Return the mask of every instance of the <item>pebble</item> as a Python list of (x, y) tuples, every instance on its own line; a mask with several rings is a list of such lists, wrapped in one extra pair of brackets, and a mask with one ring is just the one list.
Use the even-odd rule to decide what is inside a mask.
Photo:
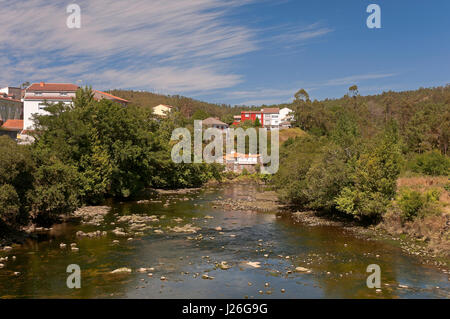
[(111, 270), (111, 274), (122, 273), (130, 273), (133, 271), (129, 268), (123, 267), (121, 268), (116, 269), (112, 271)]
[(62, 243), (58, 246), (62, 249), (66, 248), (67, 245), (64, 243)]
[(308, 273), (313, 272), (309, 269), (304, 267), (297, 267), (295, 268), (296, 272), (303, 272)]

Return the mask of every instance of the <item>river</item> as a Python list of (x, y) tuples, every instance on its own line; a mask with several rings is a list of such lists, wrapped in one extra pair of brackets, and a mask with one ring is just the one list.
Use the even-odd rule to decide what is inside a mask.
[[(293, 223), (291, 219), (271, 213), (228, 211), (213, 204), (218, 198), (241, 198), (251, 192), (259, 192), (258, 186), (240, 185), (203, 189), (187, 194), (160, 194), (151, 202), (139, 203), (135, 202), (115, 203), (100, 227), (69, 223), (54, 226), (51, 232), (35, 240), (30, 240), (8, 252), (0, 252), (0, 257), (8, 257), (5, 267), (0, 270), (0, 298), (7, 298), (450, 298), (450, 276), (439, 268), (422, 264), (416, 258), (403, 254), (400, 248), (383, 241), (363, 240), (339, 227), (331, 226), (309, 226)], [(131, 240), (117, 237), (109, 231), (121, 225), (117, 220), (120, 216), (131, 214), (154, 215), (158, 217), (152, 228)], [(381, 267), (381, 292), (366, 286), (366, 267), (375, 263)], [(66, 284), (67, 274), (66, 269), (69, 264), (78, 264), (81, 269), (81, 289), (69, 289)], [(195, 234), (169, 232), (167, 227), (182, 226), (188, 223), (201, 229)], [(108, 231), (108, 235), (98, 238), (77, 238), (75, 233), (80, 230), (87, 232), (98, 230)], [(133, 272), (122, 274), (110, 274), (113, 269), (128, 267)], [(308, 273), (295, 272), (297, 266), (311, 269)], [(69, 243), (77, 243), (78, 252), (71, 251)], [(232, 268), (222, 269), (216, 265), (223, 262)], [(141, 273), (135, 271), (141, 267), (154, 269)], [(61, 249), (60, 243), (66, 243), (69, 248)], [(164, 233), (155, 233), (154, 228), (162, 229)]]

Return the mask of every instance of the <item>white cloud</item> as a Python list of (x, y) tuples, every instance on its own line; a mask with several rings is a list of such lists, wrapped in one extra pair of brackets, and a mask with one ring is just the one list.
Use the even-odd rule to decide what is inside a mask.
[(97, 1), (79, 0), (75, 2), (81, 6), (81, 29), (68, 29), (66, 25), (67, 16), (65, 5), (45, 0), (35, 0), (15, 2), (0, 0), (0, 52), (7, 52), (8, 58), (0, 60), (2, 70), (1, 81), (50, 80), (55, 81), (60, 80), (71, 81), (81, 78), (90, 84), (104, 88), (117, 87), (159, 88), (179, 92), (224, 88), (234, 86), (241, 81), (241, 76), (228, 71), (223, 59), (237, 56), (257, 49), (254, 33), (247, 28), (228, 22), (228, 14), (237, 6), (247, 2), (212, 0), (185, 0), (169, 1), (165, 0), (151, 1), (144, 0), (124, 1), (105, 0)]

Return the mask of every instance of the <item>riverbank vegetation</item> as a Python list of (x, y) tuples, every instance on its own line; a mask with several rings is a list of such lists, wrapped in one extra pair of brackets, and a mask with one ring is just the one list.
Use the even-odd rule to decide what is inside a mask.
[(156, 120), (150, 110), (131, 106), (126, 108), (107, 100), (95, 101), (89, 88), (78, 90), (73, 106), (55, 104), (46, 106), (47, 115), (38, 115), (34, 117), (36, 128), (33, 134), (37, 141), (30, 146), (18, 145), (7, 137), (0, 137), (0, 227), (8, 227), (17, 228), (30, 222), (47, 223), (61, 214), (71, 213), (78, 207), (85, 204), (97, 204), (110, 197), (123, 199), (131, 197), (145, 188), (175, 188), (198, 187), (212, 178), (221, 178), (221, 166), (205, 164), (176, 164), (171, 159), (171, 147), (170, 140), (172, 129), (181, 125), (182, 117), (176, 112), (166, 119)]
[[(309, 135), (287, 140), (280, 149), (280, 169), (273, 179), (281, 200), (300, 210), (316, 210), (334, 215), (349, 216), (365, 224), (378, 224), (385, 229), (397, 234), (403, 232), (430, 242), (431, 237), (449, 252), (449, 201), (449, 183), (450, 161), (448, 151), (450, 135), (450, 86), (397, 93), (389, 92), (380, 95), (363, 97), (359, 95), (357, 87), (352, 85), (347, 95), (340, 99), (317, 101), (311, 101), (306, 90), (299, 90), (292, 105), (295, 111), (296, 125)], [(418, 190), (414, 189), (421, 178), (433, 182), (425, 176), (438, 176), (440, 186)], [(411, 185), (402, 185), (404, 181), (408, 176)]]

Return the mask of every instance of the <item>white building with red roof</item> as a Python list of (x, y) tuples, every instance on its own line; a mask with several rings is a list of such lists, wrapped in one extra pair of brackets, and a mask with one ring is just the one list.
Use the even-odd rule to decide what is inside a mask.
[(45, 108), (46, 102), (51, 103), (57, 103), (61, 102), (67, 104), (71, 104), (72, 100), (75, 96), (78, 89), (78, 85), (63, 83), (49, 83), (41, 82), (32, 84), (25, 90), (24, 101), (24, 129), (33, 129), (33, 123), (32, 118), (33, 114), (46, 114)]
[[(65, 104), (72, 104), (73, 98), (74, 98), (79, 87), (75, 84), (63, 83), (49, 83), (41, 82), (32, 84), (27, 88), (26, 88), (23, 100), (24, 116), (24, 121), (23, 126), (25, 130), (32, 130), (34, 124), (32, 120), (33, 114), (46, 114), (45, 108), (47, 103), (57, 103), (61, 102)], [(108, 93), (92, 89), (95, 100), (107, 99), (125, 106), (129, 103), (129, 101), (115, 96)]]

